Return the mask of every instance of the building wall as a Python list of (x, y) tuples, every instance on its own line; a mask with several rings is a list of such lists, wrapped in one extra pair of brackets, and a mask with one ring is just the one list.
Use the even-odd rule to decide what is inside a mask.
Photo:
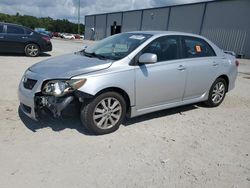
[(123, 17), (122, 32), (135, 31), (140, 30), (141, 26), (141, 23), (142, 11), (129, 11), (131, 12), (127, 12), (123, 13)]
[(103, 15), (98, 15), (96, 16), (95, 25), (95, 40), (99, 40), (105, 38), (106, 36), (106, 29), (107, 15), (105, 14)]
[(216, 43), (220, 48), (236, 52), (238, 54), (245, 54), (246, 58), (250, 58), (250, 20), (249, 22), (250, 14), (250, 0), (235, 0), (233, 1), (223, 1), (215, 2), (207, 4), (206, 11), (204, 18), (204, 21), (201, 34), (205, 36)]
[(142, 26), (141, 30), (166, 30), (167, 28), (169, 12), (169, 8), (158, 8), (160, 9), (155, 9), (145, 10), (143, 11), (142, 22)]
[(114, 23), (115, 21), (117, 24), (118, 25), (122, 25), (122, 13), (110, 13), (112, 14), (108, 14), (107, 17), (107, 24), (106, 33), (107, 31), (106, 35), (107, 34), (106, 36), (110, 36), (111, 34), (111, 27)]
[(86, 16), (85, 19), (85, 38), (90, 40), (91, 38), (92, 33), (91, 28), (95, 28), (95, 16)]
[(171, 8), (171, 11), (169, 25), (168, 30), (175, 31), (181, 31), (191, 33), (199, 34), (202, 21), (202, 19), (204, 11), (204, 4), (196, 4), (194, 5), (178, 6)]
[(99, 40), (110, 35), (111, 31), (109, 31), (115, 20), (118, 25), (122, 25), (122, 32), (141, 30), (167, 30), (180, 31), (200, 34), (207, 37), (221, 48), (227, 50), (233, 51), (239, 54), (243, 54), (246, 58), (250, 58), (250, 0), (222, 0), (216, 1), (209, 2), (175, 6), (132, 11), (112, 13), (101, 15), (93, 15), (85, 17), (85, 39), (91, 39), (91, 28), (95, 27), (96, 33), (95, 39)]

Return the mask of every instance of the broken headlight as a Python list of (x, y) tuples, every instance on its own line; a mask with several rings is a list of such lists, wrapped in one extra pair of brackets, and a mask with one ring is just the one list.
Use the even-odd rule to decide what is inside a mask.
[(84, 85), (86, 81), (86, 79), (83, 79), (79, 80), (53, 80), (46, 82), (42, 88), (42, 93), (46, 95), (50, 95), (58, 97), (60, 97), (72, 92), (78, 89)]

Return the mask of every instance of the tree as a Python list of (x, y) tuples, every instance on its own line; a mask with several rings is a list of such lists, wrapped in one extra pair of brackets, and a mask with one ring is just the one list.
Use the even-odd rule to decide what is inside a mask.
[[(61, 19), (54, 20), (53, 18), (49, 17), (38, 18), (33, 16), (27, 15), (20, 15), (17, 11), (16, 15), (11, 15), (0, 13), (0, 22), (13, 23), (22, 25), (28, 27), (32, 29), (39, 28), (44, 28), (49, 31), (56, 32), (76, 33), (78, 33), (78, 24), (73, 23), (67, 20), (68, 19), (59, 20)], [(80, 29), (81, 33), (84, 33), (85, 26), (82, 24), (80, 24)]]

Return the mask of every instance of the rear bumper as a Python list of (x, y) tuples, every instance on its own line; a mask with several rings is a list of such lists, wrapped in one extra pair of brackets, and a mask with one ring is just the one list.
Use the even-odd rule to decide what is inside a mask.
[(52, 51), (53, 47), (52, 48), (52, 43), (50, 43), (52, 42), (48, 43), (41, 48), (41, 52), (45, 52)]
[(237, 69), (233, 69), (230, 74), (229, 78), (229, 82), (228, 91), (230, 91), (235, 88), (235, 83), (237, 78), (238, 72), (238, 70)]

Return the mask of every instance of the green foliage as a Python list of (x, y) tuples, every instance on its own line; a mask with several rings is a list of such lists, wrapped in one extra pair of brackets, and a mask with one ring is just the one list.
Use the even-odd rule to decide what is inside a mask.
[[(32, 29), (39, 28), (46, 28), (46, 30), (54, 32), (76, 33), (78, 33), (78, 24), (70, 22), (66, 19), (61, 20), (59, 19), (55, 20), (49, 17), (42, 18), (38, 18), (33, 16), (25, 15), (21, 15), (18, 13), (15, 14), (17, 15), (11, 15), (0, 13), (0, 22), (13, 23), (22, 25), (28, 27)], [(80, 24), (80, 29), (82, 35), (84, 32), (85, 26), (82, 24)]]

